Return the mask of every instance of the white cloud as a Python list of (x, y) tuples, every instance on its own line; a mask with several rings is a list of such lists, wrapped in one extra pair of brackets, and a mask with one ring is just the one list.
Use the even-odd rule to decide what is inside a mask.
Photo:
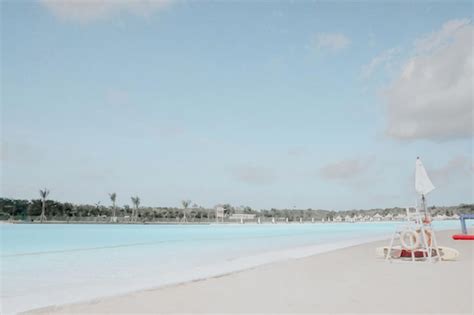
[(320, 174), (323, 178), (331, 180), (346, 180), (355, 178), (365, 174), (371, 166), (374, 159), (372, 156), (371, 158), (359, 159), (346, 159), (342, 160), (332, 163), (328, 164), (320, 169)]
[(432, 170), (430, 174), (432, 178), (434, 184), (442, 186), (448, 184), (454, 180), (458, 181), (462, 178), (470, 177), (472, 178), (473, 171), (472, 166), (472, 159), (465, 156), (457, 156), (448, 161), (445, 165), (437, 169)]
[(467, 19), (459, 19), (455, 20), (451, 20), (443, 24), (441, 30), (434, 32), (429, 35), (419, 39), (415, 40), (415, 50), (420, 53), (429, 52), (434, 50), (450, 42), (454, 34), (465, 26), (469, 26), (471, 20)]
[(167, 7), (171, 2), (171, 0), (86, 0), (40, 0), (42, 4), (52, 12), (56, 16), (61, 19), (74, 22), (85, 23), (105, 19), (125, 13), (132, 14), (140, 16), (147, 17)]
[(363, 78), (369, 78), (378, 68), (382, 67), (386, 70), (391, 70), (393, 67), (393, 62), (394, 58), (400, 54), (401, 50), (398, 46), (384, 51), (372, 59), (370, 63), (362, 67), (362, 74), (361, 74)]
[(419, 39), (415, 43), (414, 55), (404, 64), (399, 74), (393, 81), (384, 93), (387, 101), (387, 134), (392, 137), (400, 139), (429, 139), (435, 141), (466, 137), (471, 137), (473, 133), (473, 117), (472, 113), (473, 99), (473, 70), (474, 66), (473, 47), (474, 26), (466, 20), (456, 20), (445, 23), (440, 31)]
[(265, 167), (259, 166), (243, 166), (235, 168), (232, 172), (233, 178), (241, 182), (248, 183), (246, 184), (263, 185), (270, 184), (276, 181), (277, 177), (271, 169)]
[(339, 33), (319, 33), (315, 35), (314, 44), (316, 49), (320, 51), (324, 51), (337, 52), (346, 48), (350, 45), (351, 42), (350, 39), (343, 34)]

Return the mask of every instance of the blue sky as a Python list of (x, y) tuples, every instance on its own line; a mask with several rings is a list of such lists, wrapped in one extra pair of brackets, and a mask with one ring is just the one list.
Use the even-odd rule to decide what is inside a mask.
[(40, 187), (49, 187), (53, 199), (83, 203), (107, 202), (107, 192), (117, 192), (119, 204), (130, 204), (130, 196), (139, 195), (144, 206), (177, 206), (183, 198), (204, 206), (226, 203), (262, 208), (303, 208), (346, 209), (413, 205), (415, 198), (413, 178), (416, 155), (421, 157), (437, 189), (430, 196), (432, 205), (449, 205), (472, 201), (473, 183), (472, 140), (473, 27), (471, 2), (386, 2), (269, 2), (115, 1), (66, 2), (46, 1), (2, 1), (1, 96), (2, 118), (2, 197), (36, 198)]

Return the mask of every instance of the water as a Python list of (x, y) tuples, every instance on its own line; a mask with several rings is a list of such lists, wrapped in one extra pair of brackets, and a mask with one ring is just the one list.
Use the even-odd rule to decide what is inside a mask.
[[(10, 225), (0, 225), (1, 239), (1, 292), (2, 312), (7, 314), (50, 305), (69, 303), (104, 296), (109, 296), (222, 274), (280, 260), (307, 256), (321, 252), (390, 237), (395, 223), (340, 223), (335, 224), (219, 225)], [(458, 221), (435, 222), (436, 229), (461, 229)]]

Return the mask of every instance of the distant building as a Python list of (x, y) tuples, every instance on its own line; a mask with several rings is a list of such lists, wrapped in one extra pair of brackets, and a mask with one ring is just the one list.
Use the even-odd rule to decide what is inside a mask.
[(220, 218), (223, 223), (223, 221), (225, 216), (224, 213), (224, 208), (221, 206), (217, 206), (215, 207), (216, 213), (216, 221), (219, 221)]
[(397, 214), (394, 218), (394, 219), (399, 220), (404, 220), (406, 219), (406, 215), (402, 214)]
[(229, 219), (234, 220), (251, 220), (255, 219), (256, 215), (256, 214), (237, 213), (236, 213), (230, 216)]
[(372, 217), (373, 221), (381, 221), (383, 217), (378, 213), (377, 213)]

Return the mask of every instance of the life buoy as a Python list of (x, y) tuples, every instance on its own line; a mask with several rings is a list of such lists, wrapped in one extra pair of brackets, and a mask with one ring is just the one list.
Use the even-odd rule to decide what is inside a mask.
[[(414, 250), (419, 247), (420, 243), (420, 239), (417, 232), (412, 231), (405, 231), (401, 233), (400, 240), (402, 245), (404, 249), (410, 250)], [(408, 242), (407, 244), (407, 240), (408, 238)], [(412, 240), (412, 242), (409, 241)]]

